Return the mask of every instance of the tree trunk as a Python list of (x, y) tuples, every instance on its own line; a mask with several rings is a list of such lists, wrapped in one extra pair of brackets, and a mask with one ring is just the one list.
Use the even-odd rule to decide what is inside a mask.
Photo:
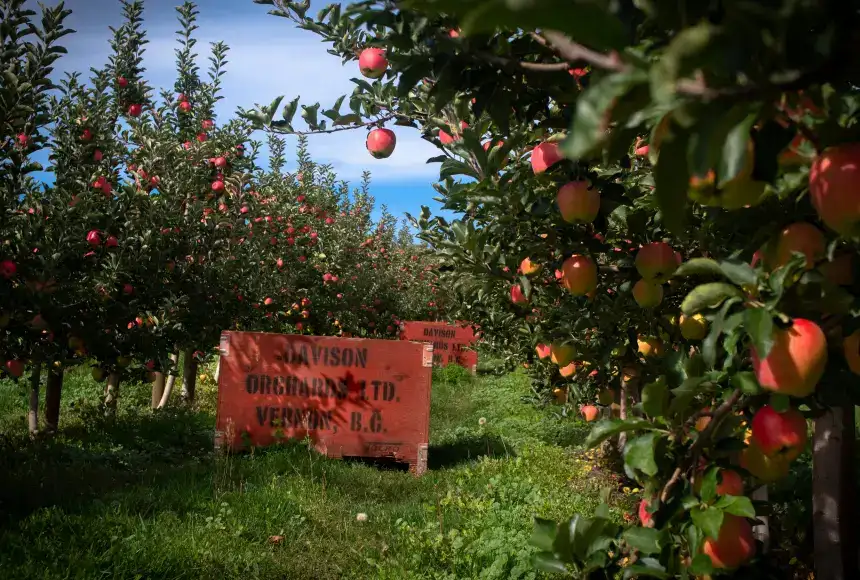
[(31, 367), (28, 419), (28, 426), (30, 435), (33, 436), (37, 434), (39, 425), (38, 423), (39, 409), (39, 397), (41, 373), (41, 362), (35, 360)]
[(857, 519), (854, 497), (856, 490), (854, 483), (853, 447), (855, 434), (854, 406), (831, 407), (825, 414), (815, 420), (813, 451), (813, 508), (815, 580), (845, 580), (858, 577), (857, 562), (857, 540), (853, 526)]
[[(753, 527), (753, 533), (755, 538), (763, 543), (763, 553), (768, 553), (770, 549), (770, 541), (769, 516), (756, 516), (758, 520), (762, 521), (762, 525)], [(764, 485), (754, 489), (750, 496), (752, 500), (768, 502), (768, 487)]]
[(151, 407), (153, 410), (158, 408), (165, 391), (165, 374), (159, 371), (154, 373), (154, 380), (152, 384)]
[(185, 403), (190, 404), (194, 402), (196, 387), (197, 373), (198, 365), (193, 355), (194, 349), (186, 349), (184, 353), (183, 370), (182, 398)]
[(168, 372), (169, 372), (162, 397), (157, 406), (157, 409), (164, 408), (169, 400), (175, 384), (178, 361), (178, 350), (169, 355), (169, 358), (172, 364)]
[(106, 416), (116, 417), (117, 403), (119, 397), (120, 381), (120, 371), (113, 371), (108, 375), (105, 391), (105, 398)]
[[(623, 420), (627, 419), (628, 415), (629, 391), (630, 381), (625, 380), (623, 370), (620, 385), (619, 410), (619, 418)], [(627, 442), (627, 434), (623, 432), (618, 436), (618, 450), (622, 455)]]
[(45, 419), (46, 429), (50, 432), (55, 432), (58, 430), (60, 411), (61, 395), (64, 377), (63, 368), (52, 368), (48, 374), (46, 386), (45, 409)]

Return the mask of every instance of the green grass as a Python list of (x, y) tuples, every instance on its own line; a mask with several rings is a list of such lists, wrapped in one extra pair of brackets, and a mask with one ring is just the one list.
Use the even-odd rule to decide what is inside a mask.
[[(219, 458), (212, 451), (215, 391), (211, 384), (201, 384), (197, 410), (173, 409), (152, 414), (148, 409), (148, 385), (131, 385), (123, 388), (118, 420), (105, 421), (94, 404), (101, 388), (88, 379), (85, 368), (69, 373), (64, 388), (64, 408), (59, 435), (30, 443), (24, 420), (27, 394), (23, 384), (0, 383), (0, 565), (3, 578), (277, 579), (540, 578), (531, 565), (529, 540), (534, 516), (560, 519), (579, 511), (589, 513), (597, 506), (600, 488), (611, 483), (572, 449), (586, 433), (585, 425), (523, 401), (529, 394), (528, 380), (521, 374), (473, 377), (457, 366), (435, 373), (432, 398), (430, 470), (422, 477), (357, 462), (329, 460), (300, 443)], [(356, 521), (359, 513), (368, 514), (365, 522)]]

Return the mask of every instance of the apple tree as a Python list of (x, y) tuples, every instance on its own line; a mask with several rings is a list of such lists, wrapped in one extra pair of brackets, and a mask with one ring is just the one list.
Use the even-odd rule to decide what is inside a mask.
[[(808, 419), (813, 420), (815, 566), (819, 578), (846, 578), (856, 574), (856, 544), (849, 523), (854, 515), (850, 454), (858, 367), (856, 240), (860, 198), (851, 184), (857, 172), (856, 2), (763, 2), (591, 2), (455, 0), (366, 1), (348, 6), (330, 5), (311, 17), (308, 2), (255, 0), (324, 39), (344, 61), (358, 60), (355, 92), (326, 111), (327, 122), (304, 115), (311, 131), (327, 131), (327, 124), (368, 130), (368, 150), (375, 158), (396, 154), (396, 143), (382, 130), (387, 123), (412, 127), (441, 149), (439, 193), (458, 219), (448, 222), (424, 209), (415, 222), (436, 255), (443, 278), (467, 295), (472, 320), (492, 329), (481, 313), (505, 311), (520, 320), (519, 337), (506, 339), (511, 348), (553, 359), (561, 375), (572, 380), (586, 420), (596, 419), (599, 406), (617, 399), (617, 415), (596, 422), (587, 443), (594, 446), (616, 437), (626, 474), (645, 488), (638, 527), (619, 527), (604, 508), (561, 523), (536, 523), (537, 564), (543, 569), (592, 577), (690, 577), (732, 572), (738, 576), (760, 574), (771, 565), (762, 543), (766, 530), (755, 517), (767, 513), (767, 504), (749, 499), (752, 488), (784, 477), (807, 446)], [(292, 132), (297, 100), (278, 113), (279, 100), (244, 115), (270, 131)]]

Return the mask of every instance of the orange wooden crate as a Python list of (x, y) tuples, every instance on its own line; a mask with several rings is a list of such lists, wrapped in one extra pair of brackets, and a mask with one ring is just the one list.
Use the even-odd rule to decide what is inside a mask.
[(466, 350), (473, 346), (476, 340), (475, 334), (472, 326), (468, 323), (449, 324), (444, 322), (408, 321), (401, 323), (400, 340), (426, 342), (432, 343), (434, 350), (434, 366), (446, 366), (450, 364), (458, 364), (476, 373), (478, 354), (473, 350)]
[(248, 445), (267, 446), (284, 439), (310, 439), (319, 451), (329, 456), (384, 457), (408, 464), (413, 472), (420, 474), (426, 470), (429, 433), (432, 346), (416, 342), (242, 332), (222, 332), (216, 435), (216, 446), (240, 449)]

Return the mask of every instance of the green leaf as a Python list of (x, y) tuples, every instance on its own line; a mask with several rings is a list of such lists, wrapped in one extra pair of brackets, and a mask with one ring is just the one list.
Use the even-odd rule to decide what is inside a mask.
[(687, 75), (698, 66), (704, 53), (713, 40), (718, 30), (715, 26), (707, 22), (702, 23), (682, 30), (676, 34), (657, 62), (652, 68), (651, 75), (651, 88), (655, 101), (668, 101), (675, 93), (677, 81)]
[(709, 507), (704, 509), (696, 509), (691, 512), (693, 523), (702, 530), (706, 537), (716, 539), (719, 535), (719, 531), (722, 525), (724, 517), (723, 511), (714, 507)]
[(658, 469), (655, 459), (655, 452), (656, 446), (661, 436), (659, 433), (648, 433), (635, 438), (628, 442), (624, 450), (624, 456), (625, 464), (644, 473), (649, 476), (657, 475)]
[(724, 260), (720, 262), (720, 268), (722, 272), (730, 281), (739, 286), (753, 285), (757, 283), (757, 277), (754, 269), (748, 263), (737, 260)]
[(690, 573), (700, 577), (708, 575), (713, 573), (713, 564), (709, 556), (699, 553), (694, 556), (689, 569)]
[(671, 578), (672, 576), (666, 572), (665, 567), (660, 562), (653, 558), (640, 558), (636, 563), (624, 568), (623, 580), (629, 580), (636, 579), (645, 577), (649, 577), (662, 579)]
[(733, 375), (731, 379), (733, 387), (740, 389), (743, 394), (754, 396), (761, 393), (762, 389), (759, 384), (753, 372), (747, 371), (743, 371)]
[(653, 418), (663, 416), (668, 402), (668, 388), (665, 377), (661, 376), (657, 380), (646, 385), (642, 391), (642, 408), (649, 417)]
[(746, 310), (744, 314), (745, 320), (745, 328), (752, 341), (757, 356), (763, 359), (767, 357), (774, 343), (773, 332), (774, 325), (771, 312), (764, 308), (751, 308)]
[(656, 200), (662, 216), (663, 223), (668, 230), (674, 233), (682, 233), (685, 222), (688, 190), (690, 174), (686, 153), (689, 137), (689, 133), (673, 125), (660, 146), (660, 151), (654, 171), (655, 191)]
[(402, 3), (404, 7), (413, 8), (425, 13), (443, 14), (458, 17), (465, 36), (486, 32), (491, 32), (498, 28), (531, 30), (540, 29), (554, 29), (568, 34), (578, 42), (600, 51), (620, 50), (627, 44), (628, 38), (623, 24), (600, 2), (572, 2), (568, 0), (544, 0), (540, 2), (529, 0), (407, 0)]
[(293, 100), (291, 101), (284, 107), (282, 115), (283, 120), (288, 124), (291, 123), (297, 110), (300, 98), (298, 96)]
[(703, 284), (698, 286), (689, 293), (682, 302), (681, 309), (684, 314), (688, 316), (695, 314), (703, 310), (719, 306), (722, 302), (731, 297), (741, 297), (744, 295), (734, 286), (729, 284), (716, 282)]
[(742, 496), (735, 496), (727, 495), (721, 497), (714, 506), (714, 508), (720, 509), (727, 513), (737, 516), (748, 518), (756, 518), (755, 510), (751, 501), (748, 497)]
[(577, 100), (575, 113), (568, 136), (562, 147), (564, 154), (571, 159), (578, 159), (590, 156), (607, 137), (607, 130), (610, 124), (614, 103), (635, 86), (648, 81), (646, 76), (641, 70), (623, 73), (616, 73), (603, 78), (585, 90)]
[(719, 180), (718, 187), (722, 187), (728, 182), (745, 173), (751, 176), (754, 150), (750, 149), (750, 131), (759, 116), (756, 111), (745, 118), (731, 129), (724, 143), (719, 171)]
[(533, 565), (539, 570), (550, 573), (567, 573), (568, 570), (563, 561), (560, 560), (554, 553), (547, 551), (542, 551), (534, 555), (533, 560)]
[(599, 421), (591, 430), (586, 441), (586, 447), (592, 448), (598, 445), (607, 439), (623, 432), (642, 430), (654, 430), (655, 428), (649, 421), (638, 418), (624, 419), (612, 419)]
[(791, 408), (791, 401), (789, 396), (784, 394), (776, 393), (771, 393), (769, 400), (769, 404), (773, 409), (779, 413), (783, 413)]
[(724, 273), (719, 264), (714, 260), (707, 258), (703, 258), (699, 257), (690, 259), (680, 265), (673, 275), (675, 277), (706, 276), (710, 275), (723, 277)]
[(558, 531), (558, 525), (555, 521), (539, 518), (535, 518), (533, 531), (530, 543), (534, 546), (543, 551), (552, 551)]
[(701, 478), (700, 497), (705, 502), (710, 502), (716, 498), (716, 490), (718, 482), (719, 467), (713, 466), (706, 470), (704, 474)]
[(659, 553), (663, 548), (667, 539), (667, 535), (665, 531), (652, 528), (637, 527), (627, 528), (621, 537), (633, 548), (644, 554), (650, 554)]

